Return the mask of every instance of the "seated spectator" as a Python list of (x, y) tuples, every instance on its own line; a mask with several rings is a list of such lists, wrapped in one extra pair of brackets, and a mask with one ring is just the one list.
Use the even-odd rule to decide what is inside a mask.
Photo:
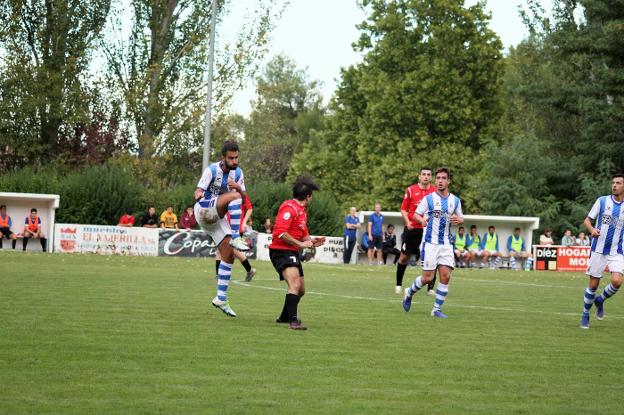
[[(499, 268), (502, 261), (499, 249), (499, 245), (498, 236), (496, 232), (494, 226), (488, 226), (488, 233), (485, 233), (481, 241), (481, 248), (483, 252), (483, 262), (488, 263), (488, 267), (491, 269)], [(491, 259), (494, 258), (494, 261)]]
[(133, 227), (135, 222), (135, 218), (132, 214), (132, 209), (128, 208), (125, 212), (120, 218), (117, 226), (128, 227)]
[(2, 239), (6, 238), (12, 240), (12, 249), (16, 249), (16, 242), (17, 238), (15, 234), (11, 230), (12, 224), (12, 220), (10, 216), (6, 212), (6, 205), (0, 205), (0, 250), (3, 246), (2, 243)]
[(270, 234), (274, 233), (273, 232), (273, 225), (271, 221), (271, 218), (267, 217), (263, 222), (260, 232)]
[(468, 253), (469, 255), (467, 259), (469, 267), (477, 267), (482, 268), (483, 264), (481, 259), (483, 254), (481, 247), (481, 238), (477, 231), (476, 225), (471, 225), (470, 232), (467, 238)]
[(590, 246), (591, 242), (590, 241), (587, 237), (584, 232), (579, 232), (578, 237), (576, 240), (576, 245), (579, 246)]
[(156, 208), (152, 206), (150, 206), (147, 213), (142, 217), (141, 222), (141, 226), (147, 228), (157, 228), (159, 223), (159, 219), (156, 213)]
[(42, 223), (40, 217), (38, 217), (37, 208), (31, 208), (30, 215), (26, 217), (25, 222), (25, 226), (23, 234), (23, 251), (26, 251), (27, 245), (30, 238), (39, 239), (43, 252), (47, 252), (47, 241), (43, 234), (41, 226)]
[(548, 227), (544, 229), (544, 233), (539, 237), (539, 244), (542, 245), (553, 245), (554, 243), (553, 239), (552, 238), (552, 228)]
[(365, 231), (362, 235), (360, 247), (361, 248), (363, 252), (367, 252), (370, 244), (369, 241), (368, 235)]
[(387, 258), (389, 254), (394, 255), (393, 265), (396, 265), (400, 255), (400, 251), (396, 247), (396, 239), (395, 228), (393, 224), (388, 224), (387, 229), (384, 236), (384, 240), (382, 244), (382, 255), (384, 266), (387, 262)]
[(519, 227), (514, 228), (514, 234), (509, 236), (507, 243), (507, 249), (509, 253), (509, 261), (510, 269), (517, 270), (516, 265), (516, 259), (519, 259), (520, 261), (525, 260), (524, 269), (529, 270), (532, 266), (532, 260), (528, 260), (531, 258), (530, 252), (526, 251), (526, 247), (525, 242), (521, 235), (521, 231)]
[(566, 246), (573, 246), (576, 244), (576, 240), (572, 233), (573, 232), (569, 229), (565, 229), (564, 235), (561, 242), (561, 245)]
[(195, 219), (193, 205), (187, 205), (185, 212), (183, 212), (180, 218), (180, 225), (182, 229), (188, 230), (192, 230), (196, 228), (197, 224), (196, 217)]
[(465, 229), (462, 225), (458, 229), (458, 234), (454, 238), (453, 243), (454, 249), (454, 253), (456, 262), (460, 268), (466, 268), (469, 257), (467, 242), (467, 237), (465, 234)]
[(160, 217), (160, 227), (166, 229), (179, 229), (177, 215), (173, 211), (173, 205), (168, 205), (165, 211), (163, 211)]

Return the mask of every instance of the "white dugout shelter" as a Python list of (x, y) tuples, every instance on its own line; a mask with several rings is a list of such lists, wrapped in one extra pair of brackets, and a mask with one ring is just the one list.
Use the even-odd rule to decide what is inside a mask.
[[(466, 235), (470, 233), (470, 228), (473, 224), (477, 227), (477, 233), (482, 237), (488, 230), (488, 226), (494, 226), (499, 239), (499, 249), (504, 256), (508, 256), (507, 246), (507, 240), (509, 236), (513, 234), (514, 228), (519, 227), (526, 246), (526, 250), (531, 253), (533, 235), (533, 231), (539, 229), (539, 217), (505, 216), (477, 215), (464, 215), (464, 223), (460, 226), (464, 226)], [(387, 227), (389, 223), (395, 225), (395, 233), (397, 236), (397, 248), (400, 249), (401, 237), (404, 227), (404, 221), (400, 212), (381, 211), (384, 218), (384, 226)], [(368, 220), (369, 216), (375, 211), (362, 211), (358, 213), (362, 225), (358, 231), (358, 244), (360, 243), (362, 233), (367, 232)], [(451, 226), (451, 233), (457, 234), (458, 226)]]
[[(42, 223), (42, 230), (44, 235), (48, 240), (48, 250), (51, 251), (52, 246), (55, 217), (55, 210), (59, 207), (60, 199), (60, 195), (46, 194), (20, 193), (0, 192), (0, 205), (7, 205), (6, 213), (12, 218), (12, 225), (11, 230), (20, 237), (23, 233), (25, 225), (25, 219), (30, 213), (31, 208), (36, 208), (41, 219)], [(36, 251), (41, 250), (39, 243), (30, 243), (26, 249)], [(3, 249), (11, 249), (11, 244), (3, 242)], [(18, 250), (22, 246), (18, 243)]]

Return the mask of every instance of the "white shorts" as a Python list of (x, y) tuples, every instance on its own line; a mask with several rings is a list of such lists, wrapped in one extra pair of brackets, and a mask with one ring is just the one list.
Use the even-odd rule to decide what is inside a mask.
[(624, 256), (619, 254), (613, 255), (606, 255), (595, 252), (591, 252), (586, 275), (597, 278), (601, 278), (606, 267), (608, 266), (609, 272), (614, 273), (624, 273)]
[[(215, 223), (207, 225), (200, 225), (201, 228), (209, 234), (217, 246), (223, 241), (226, 237), (231, 236), (232, 233), (230, 225), (225, 217), (223, 218), (219, 218)], [(218, 196), (214, 198), (209, 200), (202, 199), (194, 205), (194, 213), (196, 218), (200, 218), (200, 211), (204, 208), (202, 205), (206, 206), (207, 205), (216, 207)]]
[(453, 247), (452, 245), (438, 245), (426, 242), (423, 242), (421, 251), (422, 267), (423, 271), (430, 271), (435, 270), (439, 265), (447, 266), (451, 268), (455, 268), (455, 261)]
[(468, 252), (476, 255), (477, 256), (481, 256), (483, 254), (483, 250), (477, 249), (468, 249)]

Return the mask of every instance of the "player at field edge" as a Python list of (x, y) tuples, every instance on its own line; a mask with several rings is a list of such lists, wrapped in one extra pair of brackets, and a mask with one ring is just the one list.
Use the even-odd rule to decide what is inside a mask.
[[(209, 233), (216, 244), (221, 257), (218, 274), (217, 285), (217, 295), (211, 300), (214, 307), (218, 308), (230, 317), (236, 317), (236, 314), (229, 304), (227, 295), (234, 259), (234, 249), (245, 252), (249, 249), (240, 236), (241, 204), (246, 195), (243, 173), (239, 166), (240, 151), (236, 141), (228, 140), (223, 144), (221, 161), (209, 165), (204, 171), (197, 185), (194, 195), (196, 202), (194, 206), (195, 215), (201, 228)], [(230, 216), (230, 223), (225, 217), (228, 212)]]
[(289, 328), (295, 330), (306, 330), (298, 316), (297, 308), (301, 298), (305, 293), (304, 274), (299, 253), (300, 249), (318, 247), (324, 244), (326, 238), (322, 237), (311, 238), (307, 225), (307, 208), (312, 200), (313, 192), (321, 189), (307, 176), (303, 176), (296, 179), (293, 185), (293, 199), (286, 200), (280, 206), (275, 219), (272, 237), (272, 242), (269, 246), (269, 254), (271, 261), (281, 280), (285, 280), (288, 288), (281, 314), (277, 319), (276, 323), (289, 323)]
[[(402, 291), (402, 284), (407, 265), (411, 255), (415, 255), (417, 265), (420, 259), (420, 249), (423, 233), (423, 226), (416, 219), (414, 215), (417, 207), (423, 198), (435, 191), (435, 187), (431, 185), (433, 169), (429, 167), (422, 167), (419, 172), (418, 182), (408, 187), (405, 192), (400, 211), (404, 221), (405, 225), (402, 237), (401, 253), (397, 264), (396, 277), (395, 293), (400, 294)], [(435, 283), (435, 273), (433, 278), (430, 282), (428, 286), (429, 291), (433, 290)]]
[[(622, 283), (622, 278), (624, 271), (623, 237), (624, 233), (624, 173), (619, 173), (612, 176), (612, 194), (608, 196), (601, 196), (595, 202), (584, 221), (585, 226), (593, 238), (590, 250), (590, 257), (586, 273), (589, 277), (589, 283), (584, 295), (584, 304), (580, 327), (588, 330), (590, 318), (589, 312), (594, 303), (596, 307), (596, 318), (601, 321), (604, 317), (604, 302), (617, 293)], [(604, 271), (607, 266), (611, 274), (611, 281), (604, 289), (601, 295), (596, 297), (596, 292), (598, 288)]]
[(439, 167), (435, 173), (435, 192), (425, 197), (419, 204), (415, 213), (415, 218), (425, 229), (421, 253), (423, 260), (423, 271), (421, 276), (417, 277), (411, 287), (406, 287), (402, 306), (407, 313), (410, 309), (413, 296), (418, 291), (426, 284), (433, 279), (436, 269), (439, 273), (439, 282), (435, 294), (434, 305), (430, 315), (439, 318), (449, 318), (440, 310), (448, 294), (448, 287), (455, 262), (453, 247), (450, 238), (450, 224), (458, 225), (464, 222), (460, 199), (448, 190), (452, 176), (450, 170), (445, 167)]

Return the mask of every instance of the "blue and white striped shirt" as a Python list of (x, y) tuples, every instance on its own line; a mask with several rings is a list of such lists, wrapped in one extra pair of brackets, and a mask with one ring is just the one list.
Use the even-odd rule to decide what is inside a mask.
[(221, 194), (229, 192), (231, 190), (228, 186), (228, 178), (232, 179), (240, 185), (243, 191), (245, 191), (244, 179), (242, 170), (239, 168), (230, 171), (225, 176), (220, 164), (222, 162), (215, 162), (208, 166), (204, 171), (197, 185), (197, 187), (204, 190), (204, 195), (203, 199), (209, 200)]
[(463, 217), (460, 198), (450, 193), (445, 197), (440, 196), (437, 191), (422, 199), (416, 210), (419, 215), (428, 217), (427, 226), (424, 233), (424, 241), (430, 243), (438, 245), (452, 245), (450, 237), (451, 216), (454, 214), (460, 217)]
[(602, 196), (597, 199), (587, 216), (591, 219), (595, 221), (595, 228), (600, 231), (600, 235), (592, 239), (591, 251), (605, 255), (614, 255), (623, 253), (622, 242), (623, 244), (624, 212), (624, 203), (615, 201), (612, 196)]

